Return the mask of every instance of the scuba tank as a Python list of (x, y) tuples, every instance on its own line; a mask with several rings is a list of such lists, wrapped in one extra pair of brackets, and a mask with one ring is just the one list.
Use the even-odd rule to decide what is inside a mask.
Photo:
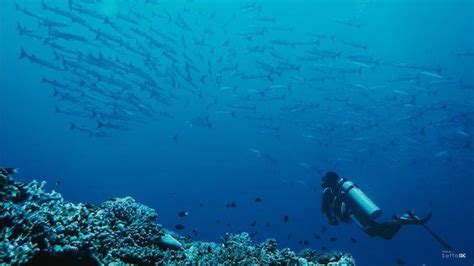
[(354, 212), (359, 213), (371, 220), (374, 220), (380, 216), (382, 212), (380, 208), (363, 192), (352, 182), (344, 179), (342, 179), (341, 189), (349, 200), (349, 202)]

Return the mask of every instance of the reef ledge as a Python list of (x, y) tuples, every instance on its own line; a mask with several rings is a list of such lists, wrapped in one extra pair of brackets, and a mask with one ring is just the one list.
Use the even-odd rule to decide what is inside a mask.
[(0, 265), (115, 265), (126, 264), (149, 265), (177, 264), (194, 265), (214, 265), (218, 264), (233, 265), (341, 265), (348, 266), (356, 263), (350, 254), (339, 251), (327, 253), (319, 253), (313, 250), (306, 249), (297, 254), (289, 249), (279, 249), (276, 240), (270, 239), (258, 244), (253, 245), (249, 234), (245, 233), (224, 235), (221, 243), (195, 241), (168, 230), (156, 223), (157, 215), (153, 209), (137, 202), (131, 197), (111, 199), (97, 206), (89, 204), (75, 204), (65, 201), (60, 194), (54, 191), (48, 192), (44, 191), (45, 182), (33, 181), (29, 183), (24, 183), (13, 180), (9, 172), (0, 167)]

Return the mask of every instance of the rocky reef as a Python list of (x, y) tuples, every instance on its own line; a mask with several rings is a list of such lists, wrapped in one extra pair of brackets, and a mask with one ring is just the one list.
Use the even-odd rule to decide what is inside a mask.
[(334, 252), (323, 254), (307, 249), (297, 254), (289, 249), (279, 249), (276, 240), (269, 239), (259, 244), (253, 244), (248, 233), (228, 234), (223, 237), (221, 243), (205, 242), (197, 242), (168, 230), (156, 223), (157, 215), (154, 210), (137, 202), (131, 197), (111, 199), (98, 206), (87, 204), (75, 204), (65, 201), (58, 192), (46, 192), (44, 188), (45, 182), (33, 181), (29, 183), (23, 183), (13, 180), (11, 176), (12, 170), (0, 169), (0, 264), (27, 265), (77, 265), (128, 264), (149, 265), (160, 264), (206, 264), (222, 264), (323, 265), (356, 265), (350, 254), (342, 252)]

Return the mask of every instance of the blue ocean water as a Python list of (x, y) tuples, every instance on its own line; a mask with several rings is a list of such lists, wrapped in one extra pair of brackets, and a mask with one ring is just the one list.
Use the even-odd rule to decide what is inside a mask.
[[(397, 259), (403, 259), (407, 265), (472, 265), (474, 253), (473, 139), (474, 129), (474, 2), (466, 0), (368, 1), (198, 1), (87, 0), (59, 1), (13, 1), (0, 1), (0, 164), (22, 168), (18, 180), (42, 179), (69, 201), (99, 203), (111, 197), (129, 196), (157, 210), (159, 223), (172, 230), (176, 224), (184, 224), (183, 235), (190, 234), (195, 240), (218, 241), (225, 233), (250, 232), (256, 243), (270, 237), (277, 239), (281, 247), (345, 250), (353, 254), (359, 265), (395, 265)], [(412, 208), (419, 215), (427, 214), (433, 204), (433, 216), (428, 225), (453, 246), (456, 253), (466, 253), (467, 259), (442, 258), (442, 247), (424, 230), (418, 227), (404, 227), (391, 241), (367, 237), (354, 223), (330, 226), (321, 212), (321, 176), (327, 171), (334, 171), (356, 182), (383, 210), (383, 220)], [(189, 216), (180, 218), (176, 213), (188, 210)], [(227, 207), (234, 201), (236, 208)]]

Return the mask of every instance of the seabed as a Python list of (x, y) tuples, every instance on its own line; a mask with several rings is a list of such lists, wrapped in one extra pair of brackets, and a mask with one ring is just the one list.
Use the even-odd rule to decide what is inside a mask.
[(84, 204), (75, 204), (65, 201), (61, 195), (55, 191), (47, 192), (44, 189), (46, 182), (33, 181), (29, 183), (18, 182), (5, 173), (0, 173), (0, 237), (1, 243), (0, 262), (9, 265), (140, 265), (260, 265), (331, 265), (346, 266), (355, 265), (355, 261), (350, 254), (339, 251), (320, 253), (314, 250), (306, 249), (297, 254), (288, 248), (278, 249), (277, 240), (269, 239), (254, 245), (248, 233), (226, 234), (220, 243), (194, 241), (162, 227), (157, 221), (157, 214), (155, 210), (137, 202), (131, 197), (109, 199), (100, 205)]

